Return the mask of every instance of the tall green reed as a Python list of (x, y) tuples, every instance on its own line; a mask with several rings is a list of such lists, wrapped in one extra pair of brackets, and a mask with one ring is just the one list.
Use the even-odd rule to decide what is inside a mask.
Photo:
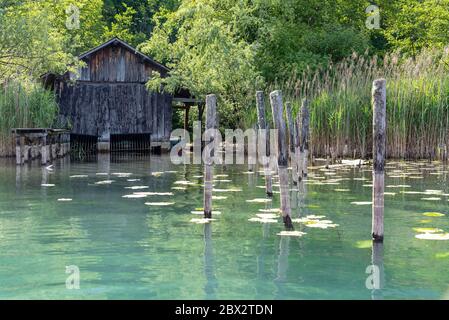
[(58, 107), (52, 92), (46, 90), (41, 86), (37, 84), (26, 84), (14, 82), (8, 82), (0, 86), (0, 155), (12, 155), (12, 143), (11, 128), (18, 128), (52, 127), (58, 113)]
[(405, 58), (397, 53), (387, 54), (383, 60), (365, 54), (361, 55), (354, 54), (340, 62), (313, 71), (309, 70), (300, 75), (296, 75), (281, 85), (273, 85), (271, 89), (275, 88), (282, 89), (286, 100), (292, 101), (295, 113), (299, 110), (300, 102), (305, 96), (311, 100), (311, 150), (315, 156), (326, 156), (332, 153), (336, 156), (351, 157), (367, 157), (371, 155), (372, 135), (372, 118), (371, 95), (372, 81), (383, 76), (387, 81), (387, 156), (391, 158), (434, 158), (444, 148), (448, 149), (449, 137), (449, 49), (443, 51), (428, 50), (413, 58)]

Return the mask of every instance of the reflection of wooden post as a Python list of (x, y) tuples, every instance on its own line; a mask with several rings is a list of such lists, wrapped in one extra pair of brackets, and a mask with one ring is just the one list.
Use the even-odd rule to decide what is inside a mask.
[(372, 300), (379, 300), (383, 299), (382, 292), (383, 287), (384, 289), (385, 283), (384, 267), (383, 258), (383, 242), (372, 242), (372, 268), (373, 284), (378, 287), (372, 288)]
[(41, 144), (42, 142), (41, 149), (41, 163), (42, 165), (46, 165), (48, 161), (48, 155), (47, 140), (47, 136), (45, 133), (41, 138)]
[(308, 164), (309, 142), (309, 119), (308, 100), (303, 98), (302, 105), (300, 114), (301, 120), (301, 131), (300, 154), (300, 161), (301, 161), (300, 165), (301, 171), (300, 173), (302, 177), (306, 177), (308, 173), (308, 169), (307, 168)]
[(22, 149), (21, 136), (17, 134), (16, 135), (16, 163), (17, 165), (21, 165), (23, 164)]
[[(263, 91), (256, 91), (256, 99), (258, 118), (258, 124), (259, 130), (265, 130), (264, 136), (259, 136), (259, 144), (265, 144), (265, 154), (263, 154), (262, 158), (265, 176), (266, 193), (269, 197), (273, 195), (272, 186), (272, 181), (270, 165), (270, 153), (269, 132), (266, 121), (265, 106)], [(263, 150), (263, 146), (261, 149)]]
[(288, 125), (289, 135), (289, 146), (290, 150), (289, 154), (290, 158), (290, 162), (292, 167), (292, 176), (294, 185), (297, 185), (298, 179), (297, 169), (297, 165), (295, 152), (296, 140), (295, 142), (296, 136), (295, 126), (294, 124), (292, 114), (292, 107), (290, 102), (286, 102), (286, 109)]
[(270, 93), (270, 100), (272, 108), (274, 127), (277, 131), (277, 155), (278, 171), (280, 186), (281, 205), (281, 209), (285, 226), (289, 229), (293, 228), (291, 217), (291, 211), (289, 195), (288, 161), (288, 150), (286, 140), (286, 124), (283, 117), (283, 108), (282, 95), (281, 91), (277, 90)]
[[(208, 152), (206, 149), (205, 153), (204, 174), (204, 218), (212, 218), (212, 191), (213, 177), (212, 166), (213, 158), (215, 150)], [(206, 95), (206, 130), (213, 130), (217, 129), (216, 104), (216, 97), (214, 94)], [(215, 135), (214, 133), (209, 142), (210, 144), (214, 143)]]
[(379, 79), (374, 81), (372, 92), (373, 114), (373, 192), (372, 196), (373, 200), (372, 209), (372, 236), (374, 241), (383, 241), (384, 233), (384, 173), (385, 161), (386, 139), (386, 79)]

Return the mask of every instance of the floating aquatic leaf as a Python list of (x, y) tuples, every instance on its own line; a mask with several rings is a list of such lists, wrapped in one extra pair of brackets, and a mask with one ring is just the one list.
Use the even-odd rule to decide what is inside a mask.
[(416, 235), (414, 236), (418, 239), (427, 240), (449, 240), (449, 233), (425, 233)]
[(340, 225), (336, 224), (328, 223), (323, 223), (320, 221), (316, 221), (318, 222), (312, 222), (304, 224), (308, 227), (314, 228), (318, 228), (325, 229), (330, 228), (334, 228)]
[(42, 187), (53, 187), (56, 185), (54, 184), (41, 184)]
[(112, 173), (112, 175), (119, 177), (129, 177), (133, 174), (131, 173)]
[(133, 194), (149, 196), (170, 196), (175, 195), (171, 192), (134, 192)]
[(423, 213), (424, 216), (433, 217), (441, 217), (446, 215), (441, 213), (435, 212), (427, 212)]
[(107, 176), (108, 174), (109, 173), (99, 172), (101, 173), (96, 173), (97, 176)]
[(435, 197), (430, 197), (426, 198), (421, 198), (421, 200), (430, 201), (437, 201), (441, 200), (441, 198)]
[(187, 188), (185, 187), (173, 187), (170, 189), (177, 190), (187, 190)]
[[(191, 211), (191, 214), (199, 215), (203, 215), (204, 213), (204, 211), (202, 210), (193, 210), (195, 211)], [(220, 215), (221, 213), (220, 211), (216, 211), (212, 210), (211, 214), (214, 215)]]
[(449, 256), (449, 252), (442, 252), (444, 253), (439, 253), (435, 254), (435, 258), (441, 259), (446, 258), (448, 258)]
[(307, 208), (313, 209), (317, 208), (321, 208), (320, 207), (319, 205), (310, 204), (306, 206), (308, 207)]
[(348, 192), (351, 190), (349, 189), (334, 189), (334, 191), (339, 192)]
[(363, 241), (358, 241), (355, 243), (355, 247), (362, 249), (372, 248), (370, 247), (372, 247), (372, 240), (361, 240)]
[(163, 172), (152, 172), (151, 175), (157, 177), (161, 176), (165, 173)]
[(164, 171), (164, 173), (168, 173), (173, 174), (171, 173), (176, 173), (179, 171), (170, 170), (168, 171)]
[(150, 206), (169, 206), (175, 204), (174, 202), (145, 202), (145, 205)]
[(272, 208), (270, 209), (259, 209), (258, 211), (262, 212), (271, 213), (277, 213), (281, 212), (281, 209), (277, 208)]
[(127, 179), (128, 182), (137, 182), (141, 180), (142, 179)]
[(361, 201), (359, 202), (351, 202), (351, 204), (358, 205), (371, 205), (372, 203), (373, 202), (365, 201), (366, 202)]
[(300, 237), (308, 233), (297, 231), (282, 231), (278, 233), (277, 234), (277, 235), (282, 236), (291, 236)]
[(423, 223), (429, 223), (433, 221), (434, 220), (427, 219), (425, 220), (421, 220), (418, 222)]
[(89, 176), (87, 175), (73, 175), (69, 176), (69, 178), (86, 178)]
[(443, 230), (436, 228), (431, 228), (415, 227), (417, 228), (413, 228), (413, 230), (419, 233), (438, 233), (443, 232)]
[(257, 217), (263, 219), (275, 219), (279, 217), (279, 215), (270, 213), (264, 213), (260, 214), (256, 214)]
[(218, 182), (227, 183), (232, 182), (232, 180), (224, 179), (219, 180), (221, 179), (217, 180), (214, 180), (214, 182)]
[(104, 181), (99, 181), (94, 184), (100, 185), (111, 184), (115, 181), (113, 180), (102, 180)]
[(227, 174), (218, 174), (216, 175), (215, 176), (215, 177), (220, 178), (224, 178), (230, 176)]
[(174, 184), (183, 185), (195, 185), (195, 182), (187, 181), (175, 181)]
[(257, 199), (246, 200), (246, 202), (253, 203), (268, 203), (272, 201), (272, 199), (266, 198), (255, 198)]
[(243, 190), (239, 188), (221, 189), (218, 189), (214, 188), (213, 191), (214, 192), (240, 192)]
[(311, 219), (321, 219), (326, 217), (323, 215), (307, 215), (306, 218)]
[(146, 196), (147, 195), (139, 194), (131, 194), (127, 195), (124, 195), (121, 197), (126, 198), (145, 198)]
[(384, 195), (388, 195), (393, 196), (397, 194), (393, 192), (392, 192), (384, 192)]
[(276, 223), (279, 221), (275, 219), (263, 218), (254, 217), (247, 220), (251, 222), (270, 223)]
[(215, 200), (223, 200), (229, 198), (225, 196), (212, 196), (212, 199)]
[(129, 187), (125, 187), (125, 189), (137, 190), (142, 189), (147, 189), (150, 187), (148, 186), (133, 186)]
[(242, 172), (242, 174), (251, 175), (249, 174), (254, 174), (254, 172), (250, 171), (245, 171), (247, 172)]
[(411, 188), (411, 186), (409, 185), (387, 185), (386, 188)]
[(192, 218), (190, 221), (190, 222), (200, 224), (204, 224), (208, 223), (212, 221), (214, 221), (217, 219), (207, 218)]
[(58, 199), (57, 200), (57, 201), (62, 202), (69, 202), (73, 200), (70, 198), (60, 198)]

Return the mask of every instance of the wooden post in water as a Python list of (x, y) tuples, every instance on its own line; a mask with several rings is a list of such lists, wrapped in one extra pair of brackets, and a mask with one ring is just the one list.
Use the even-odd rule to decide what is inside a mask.
[(288, 149), (286, 140), (287, 136), (286, 124), (284, 118), (282, 95), (281, 91), (277, 90), (270, 93), (270, 101), (272, 109), (274, 129), (277, 129), (277, 158), (280, 187), (281, 209), (285, 226), (288, 229), (293, 229), (291, 218), (291, 211), (289, 193), (288, 161)]
[[(213, 165), (212, 167), (214, 153), (216, 150), (209, 152), (206, 150), (205, 154), (204, 173), (204, 218), (212, 218), (212, 196), (213, 174)], [(216, 97), (214, 94), (206, 95), (206, 130), (212, 130), (217, 129), (216, 101)], [(205, 143), (214, 143), (215, 133), (210, 140)]]
[(386, 139), (386, 79), (378, 79), (373, 82), (372, 94), (373, 114), (373, 169), (372, 220), (372, 237), (374, 241), (382, 242), (384, 235), (384, 173), (385, 161)]
[(307, 177), (308, 171), (307, 167), (308, 167), (309, 142), (309, 122), (310, 124), (308, 104), (309, 104), (308, 99), (303, 99), (300, 113), (301, 119), (301, 133), (300, 138), (301, 136), (300, 149), (300, 155), (299, 159), (301, 162), (300, 166), (301, 170), (300, 175), (303, 177)]
[(289, 144), (290, 152), (289, 152), (291, 167), (292, 165), (292, 171), (293, 185), (297, 185), (298, 182), (297, 165), (295, 149), (296, 143), (295, 139), (296, 137), (295, 126), (293, 121), (292, 112), (292, 107), (290, 102), (286, 102), (286, 112), (288, 124), (289, 136)]
[[(267, 127), (264, 98), (263, 91), (256, 91), (256, 99), (258, 118), (258, 124), (259, 130), (265, 130), (265, 154), (263, 160), (263, 165), (265, 176), (266, 194), (271, 197), (273, 195), (272, 186), (272, 181), (270, 165), (270, 148), (269, 135), (269, 131)], [(263, 143), (263, 137), (259, 137), (262, 138), (261, 142)]]

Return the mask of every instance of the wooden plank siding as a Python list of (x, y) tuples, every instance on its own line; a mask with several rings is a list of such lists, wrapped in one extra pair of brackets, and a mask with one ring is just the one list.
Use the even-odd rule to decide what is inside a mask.
[(86, 65), (80, 69), (78, 77), (73, 74), (68, 74), (55, 80), (54, 88), (57, 95), (61, 118), (67, 120), (72, 126), (72, 134), (100, 136), (105, 132), (112, 134), (132, 134), (151, 133), (151, 141), (168, 141), (172, 127), (172, 95), (163, 93), (152, 92), (146, 89), (145, 83), (149, 80), (154, 71), (160, 72), (162, 76), (166, 75), (167, 69), (156, 62), (150, 61), (141, 54), (131, 51), (128, 46), (115, 42), (108, 44), (81, 57)]

